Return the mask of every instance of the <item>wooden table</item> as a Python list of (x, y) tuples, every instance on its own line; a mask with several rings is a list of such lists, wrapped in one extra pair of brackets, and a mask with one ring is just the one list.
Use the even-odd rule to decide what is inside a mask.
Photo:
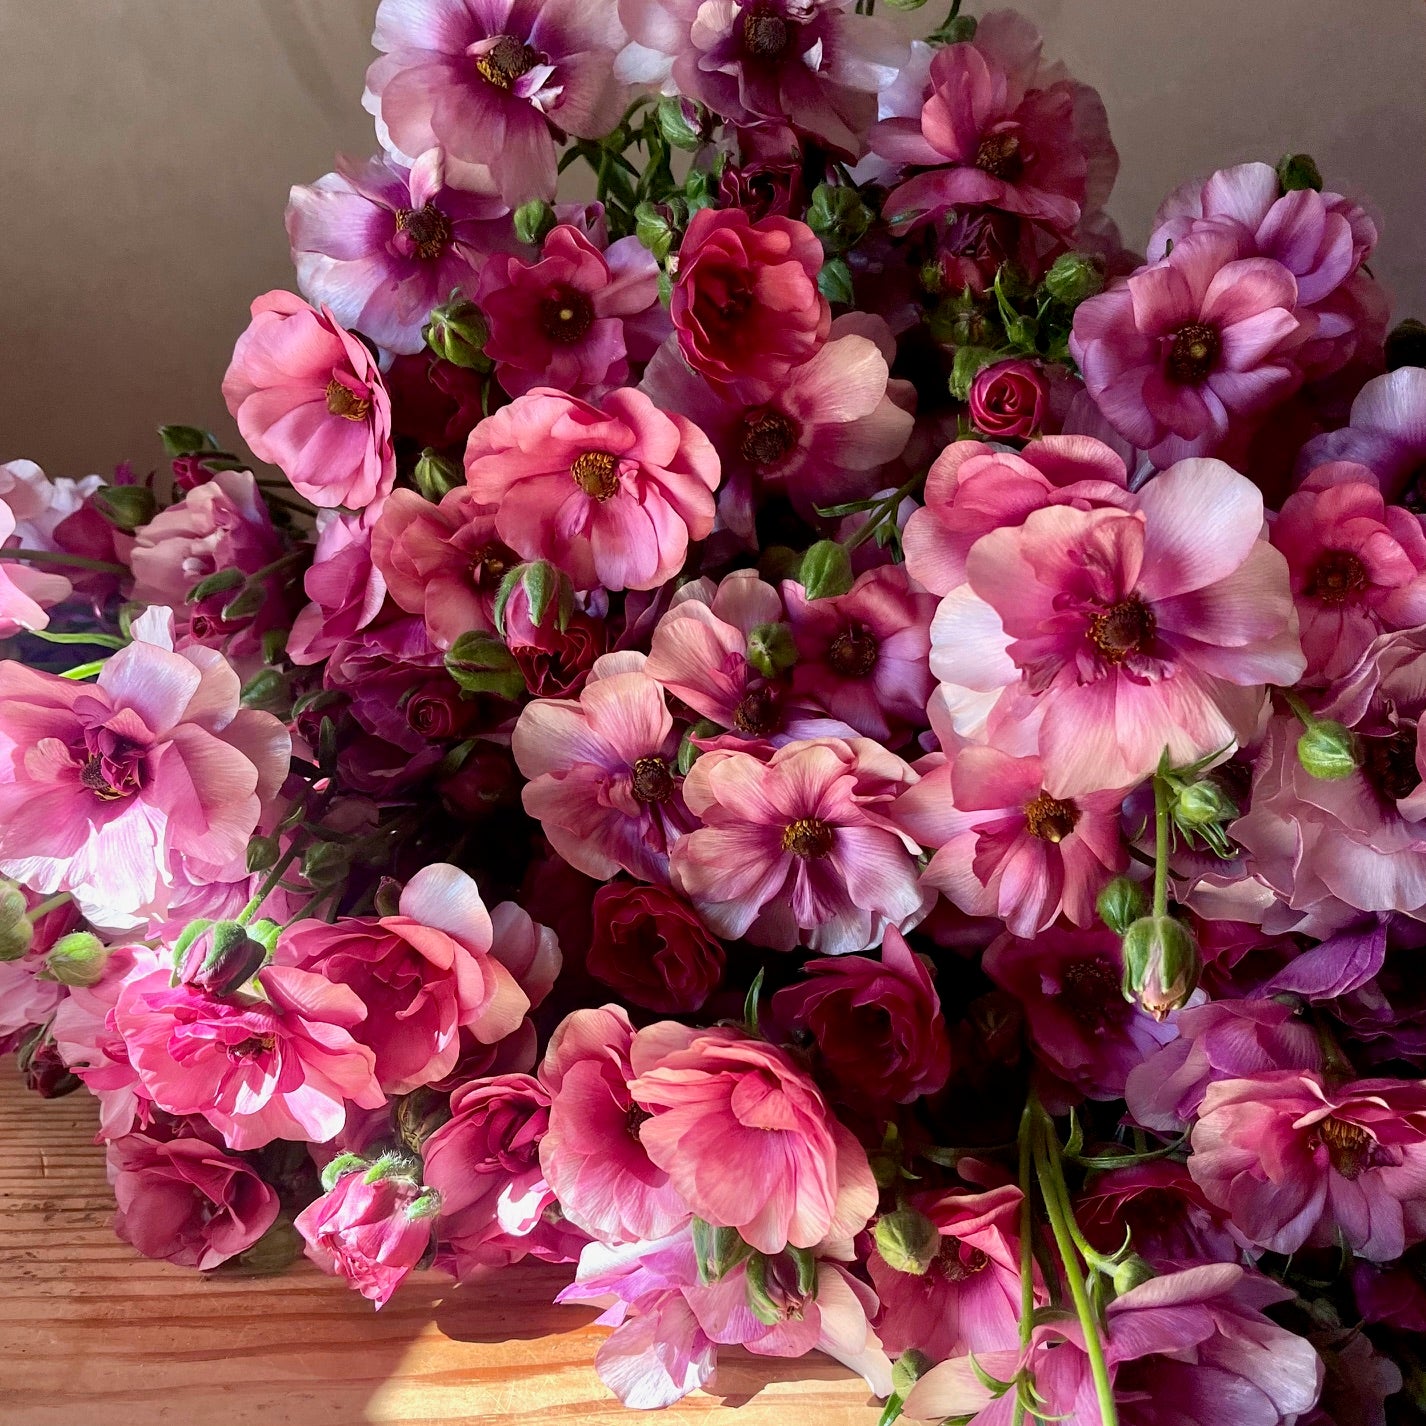
[[(0, 1424), (11, 1426), (349, 1426), (363, 1422), (455, 1426), (513, 1423), (639, 1421), (608, 1394), (593, 1372), (592, 1358), (604, 1331), (591, 1325), (594, 1311), (549, 1302), (566, 1274), (544, 1265), (524, 1265), (458, 1289), (439, 1273), (413, 1275), (382, 1312), (303, 1261), (281, 1277), (254, 1280), (205, 1275), (142, 1258), (113, 1236), (102, 1150), (93, 1144), (97, 1107), (85, 1092), (48, 1102), (24, 1091), (10, 1059), (0, 1061)], [(691, 1397), (653, 1419), (663, 1426), (723, 1421), (732, 1426), (873, 1426), (879, 1413), (861, 1380), (821, 1355), (781, 1363), (725, 1349), (713, 1391)]]

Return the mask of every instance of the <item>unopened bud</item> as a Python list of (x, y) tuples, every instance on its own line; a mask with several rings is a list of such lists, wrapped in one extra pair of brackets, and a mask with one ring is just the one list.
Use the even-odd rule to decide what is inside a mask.
[(1051, 297), (1065, 306), (1073, 306), (1096, 295), (1103, 290), (1105, 283), (1103, 269), (1093, 258), (1077, 253), (1066, 253), (1057, 258), (1043, 279), (1044, 287)]
[(533, 200), (517, 208), (513, 217), (514, 230), (519, 241), (534, 246), (540, 246), (557, 223), (555, 211), (549, 203), (543, 200)]
[(739, 1264), (750, 1257), (752, 1250), (734, 1228), (711, 1225), (702, 1219), (694, 1217), (692, 1225), (692, 1237), (700, 1281), (712, 1284), (720, 1281)]
[(1112, 1275), (1112, 1283), (1116, 1294), (1121, 1295), (1141, 1285), (1156, 1276), (1154, 1271), (1143, 1258), (1136, 1254), (1130, 1253), (1115, 1265)]
[(284, 1214), (250, 1247), (230, 1260), (235, 1267), (249, 1274), (259, 1276), (273, 1276), (286, 1270), (303, 1252), (304, 1240), (289, 1218)]
[(133, 485), (104, 486), (91, 497), (91, 505), (107, 522), (127, 534), (152, 521), (157, 513), (157, 500), (152, 490), (145, 486)]
[(695, 151), (703, 141), (702, 135), (706, 125), (706, 112), (694, 101), (677, 96), (666, 96), (660, 100), (657, 109), (657, 120), (661, 134), (671, 147), (687, 152)]
[(24, 894), (15, 883), (0, 881), (0, 961), (17, 960), (27, 954), (33, 942), (33, 926), (28, 917), (28, 901)]
[(569, 576), (546, 560), (537, 560), (515, 566), (504, 577), (497, 592), (492, 614), (497, 630), (505, 637), (524, 625), (539, 629), (555, 628), (564, 632), (574, 611), (574, 588)]
[(220, 997), (232, 994), (246, 984), (267, 961), (267, 949), (263, 944), (251, 937), (245, 927), (235, 922), (227, 921), (217, 923), (194, 939), (184, 950), (179, 968), (179, 980)]
[(1144, 1010), (1158, 1020), (1184, 1005), (1195, 990), (1201, 973), (1201, 956), (1193, 933), (1174, 917), (1149, 915), (1136, 920), (1124, 935), (1122, 946), (1124, 970), (1123, 990), (1126, 999), (1137, 1000)]
[(850, 555), (846, 549), (837, 542), (826, 540), (813, 544), (803, 558), (798, 577), (809, 599), (815, 599), (840, 596), (850, 590), (853, 582), (853, 573)]
[(302, 858), (302, 873), (305, 880), (315, 889), (330, 889), (346, 879), (349, 873), (351, 857), (347, 847), (340, 843), (332, 842), (316, 842), (306, 850)]
[(51, 947), (45, 959), (45, 971), (56, 982), (71, 987), (91, 987), (102, 978), (109, 956), (109, 949), (93, 933), (80, 931), (63, 936)]
[(1148, 899), (1141, 884), (1129, 877), (1120, 875), (1114, 878), (1104, 887), (1097, 899), (1096, 908), (1102, 922), (1122, 938), (1133, 923), (1143, 917), (1148, 908)]
[(828, 254), (843, 254), (858, 243), (871, 226), (874, 216), (854, 187), (822, 184), (813, 193), (806, 219), (807, 224), (817, 236)]
[(1297, 744), (1297, 757), (1303, 768), (1313, 777), (1320, 780), (1335, 781), (1348, 777), (1362, 765), (1362, 753), (1359, 739), (1352, 731), (1337, 721), (1319, 720), (1310, 724), (1299, 737)]
[(916, 1383), (933, 1365), (932, 1359), (924, 1353), (914, 1348), (909, 1348), (898, 1357), (892, 1368), (892, 1390), (897, 1396), (906, 1397)]
[(426, 499), (437, 504), (450, 491), (464, 484), (463, 471), (458, 463), (428, 447), (417, 461), (413, 471), (413, 480), (419, 492)]
[(765, 678), (776, 679), (789, 670), (796, 662), (797, 652), (790, 626), (783, 623), (769, 623), (756, 626), (748, 637), (747, 661)]
[(484, 347), (489, 335), (488, 323), (475, 303), (457, 296), (432, 310), (422, 334), (426, 344), (437, 356), (453, 365), (481, 372), (491, 371), (493, 364), (484, 353)]
[(1193, 829), (1230, 821), (1238, 816), (1238, 806), (1217, 781), (1210, 777), (1184, 786), (1178, 791), (1173, 808), (1173, 818), (1182, 828)]
[(940, 1233), (932, 1220), (915, 1208), (903, 1207), (881, 1217), (876, 1224), (874, 1235), (877, 1250), (885, 1262), (896, 1271), (918, 1276), (924, 1275), (938, 1254), (941, 1246)]
[(635, 234), (641, 244), (661, 263), (667, 259), (677, 240), (678, 235), (666, 207), (645, 201), (638, 204), (635, 213)]
[(512, 701), (519, 698), (526, 690), (524, 675), (503, 640), (499, 636), (481, 631), (472, 631), (459, 637), (445, 656), (444, 666), (452, 678), (463, 691), (476, 694), (490, 694)]
[(1319, 192), (1323, 189), (1323, 178), (1316, 162), (1309, 154), (1285, 154), (1277, 166), (1277, 174), (1284, 193), (1307, 188)]

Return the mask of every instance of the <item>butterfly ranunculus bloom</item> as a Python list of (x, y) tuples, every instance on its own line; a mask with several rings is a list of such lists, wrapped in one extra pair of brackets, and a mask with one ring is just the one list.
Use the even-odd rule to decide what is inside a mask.
[[(49, 623), (48, 609), (68, 598), (73, 591), (70, 581), (60, 574), (33, 567), (18, 561), (0, 562), (0, 638), (7, 638), (19, 632), (45, 629)], [(8, 503), (0, 498), (0, 549), (16, 533), (16, 518)]]
[(877, 1191), (864, 1148), (834, 1117), (813, 1081), (778, 1048), (730, 1029), (699, 1030), (662, 1021), (635, 1035), (629, 1055), (635, 1078), (630, 1087), (635, 1104), (649, 1116), (638, 1125), (639, 1140), (694, 1213), (712, 1225), (736, 1228), (745, 1241), (762, 1253), (777, 1253), (787, 1247), (812, 1248), (829, 1238), (850, 1238), (864, 1226), (876, 1207)]
[(1310, 440), (1300, 455), (1298, 469), (1304, 475), (1330, 462), (1350, 462), (1366, 466), (1375, 474), (1387, 499), (1400, 502), (1419, 513), (1426, 498), (1426, 369), (1409, 365), (1367, 381), (1352, 403), (1349, 425)]
[(297, 491), (317, 506), (365, 509), (390, 492), (395, 476), (390, 400), (374, 357), (326, 308), (314, 309), (290, 292), (272, 291), (252, 302), (252, 322), (239, 338), (223, 384), (223, 395), (245, 441), (256, 456), (279, 467)]
[(578, 589), (652, 589), (672, 577), (683, 566), (690, 542), (704, 539), (712, 531), (720, 461), (705, 435), (683, 416), (663, 414), (641, 391), (620, 387), (596, 406), (548, 388), (535, 388), (480, 423), (471, 434), (465, 457), (466, 478), (476, 500), (498, 507), (495, 526), (502, 540), (526, 559), (548, 559), (568, 573)]

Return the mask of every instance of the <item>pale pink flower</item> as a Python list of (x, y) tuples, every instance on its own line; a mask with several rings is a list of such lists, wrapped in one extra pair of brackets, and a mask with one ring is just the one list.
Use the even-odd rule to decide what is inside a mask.
[[(48, 609), (68, 598), (74, 592), (70, 581), (61, 574), (13, 560), (0, 560), (0, 638), (7, 638), (19, 632), (31, 632), (48, 627)], [(16, 516), (5, 499), (0, 499), (0, 551), (16, 533)]]
[(55, 552), (62, 548), (56, 538), (57, 528), (67, 519), (81, 510), (86, 500), (107, 482), (96, 473), (78, 480), (64, 477), (51, 478), (34, 462), (22, 459), (0, 463), (0, 501), (8, 506), (16, 522), (13, 534), (24, 547)]
[(642, 392), (624, 387), (609, 394), (599, 406), (539, 387), (487, 418), (471, 434), (465, 457), (467, 481), (476, 500), (499, 507), (495, 525), (503, 541), (527, 559), (547, 558), (567, 572), (579, 589), (654, 589), (682, 568), (690, 542), (704, 539), (712, 530), (720, 462), (706, 436), (682, 416), (662, 414)]
[(314, 309), (291, 293), (272, 291), (252, 302), (252, 323), (239, 338), (223, 384), (223, 395), (245, 441), (257, 457), (279, 466), (297, 491), (318, 506), (361, 510), (376, 503), (391, 490), (395, 476), (390, 400), (372, 353), (325, 309)]
[(850, 1238), (864, 1227), (876, 1206), (877, 1192), (865, 1151), (852, 1134), (835, 1120), (816, 1085), (780, 1049), (731, 1029), (697, 1030), (671, 1022), (660, 1022), (637, 1033), (630, 1049), (633, 1101), (650, 1116), (637, 1129), (644, 1149), (693, 1211), (711, 1225), (736, 1228), (748, 1244), (769, 1255), (787, 1247), (812, 1248), (826, 1240)]

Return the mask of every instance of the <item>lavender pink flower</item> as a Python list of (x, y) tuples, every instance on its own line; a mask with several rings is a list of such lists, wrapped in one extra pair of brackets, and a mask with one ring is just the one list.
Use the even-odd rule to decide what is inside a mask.
[(1386, 497), (1419, 512), (1426, 500), (1426, 371), (1419, 367), (1405, 366), (1366, 382), (1352, 403), (1348, 425), (1316, 437), (1305, 445), (1299, 457), (1299, 471), (1304, 474), (1332, 462), (1350, 462), (1368, 467), (1375, 474)]
[[(0, 561), (0, 638), (7, 638), (19, 632), (29, 632), (46, 628), (49, 622), (47, 610), (68, 598), (74, 590), (70, 581), (61, 574), (34, 567), (18, 561)], [(0, 550), (15, 536), (17, 524), (15, 513), (4, 499), (0, 499)]]

